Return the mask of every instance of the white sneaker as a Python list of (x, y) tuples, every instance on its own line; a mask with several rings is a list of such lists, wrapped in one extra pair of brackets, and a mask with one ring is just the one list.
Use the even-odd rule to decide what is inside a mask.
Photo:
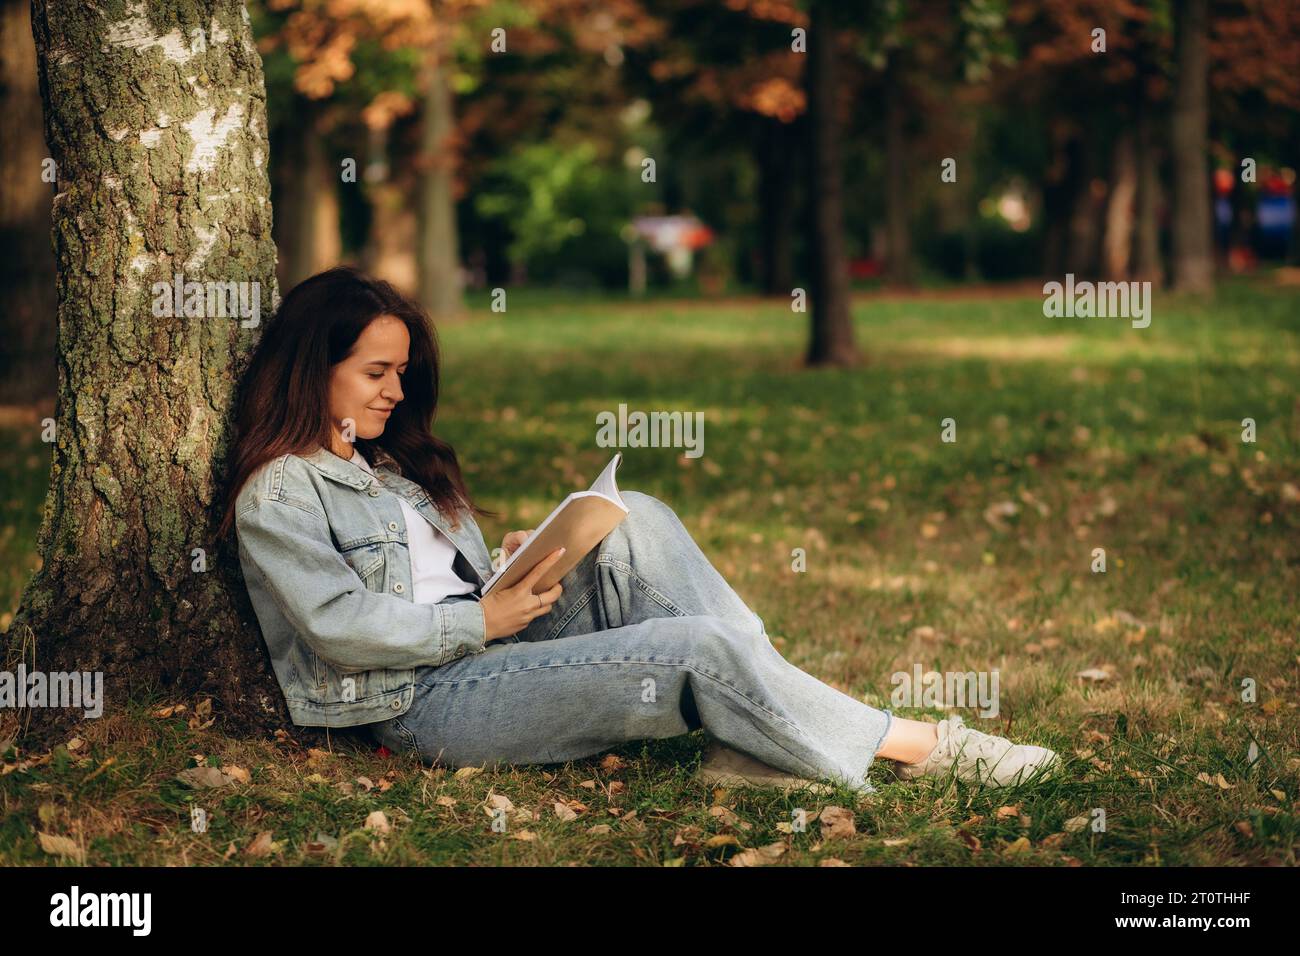
[(995, 787), (1012, 786), (1042, 779), (1059, 771), (1063, 763), (1055, 752), (1040, 746), (1015, 744), (1005, 738), (991, 735), (966, 727), (961, 716), (954, 716), (938, 722), (938, 744), (924, 760), (912, 764), (896, 763), (894, 771), (900, 779), (909, 780), (919, 777), (946, 777), (952, 774), (959, 780)]

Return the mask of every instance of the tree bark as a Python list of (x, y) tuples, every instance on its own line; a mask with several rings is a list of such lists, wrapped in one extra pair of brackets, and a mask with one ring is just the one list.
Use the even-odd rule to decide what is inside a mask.
[(1105, 278), (1118, 280), (1128, 280), (1132, 255), (1135, 201), (1138, 175), (1136, 153), (1133, 134), (1126, 131), (1119, 135), (1114, 145), (1105, 217), (1103, 240), (1102, 270)]
[(339, 264), (342, 248), (338, 191), (340, 168), (332, 164), (326, 145), (321, 108), (304, 100), (298, 111), (298, 120), (280, 131), (282, 148), (273, 161), (276, 184), (276, 208), (281, 212), (276, 218), (274, 233), (279, 256), (278, 280), (287, 288), (291, 288), (308, 277)]
[(417, 254), (419, 219), (409, 199), (415, 189), (410, 170), (391, 156), (392, 137), (390, 129), (372, 131), (372, 150), (384, 153), (383, 178), (372, 181), (368, 178), (365, 184), (365, 194), (370, 205), (371, 219), (364, 256), (367, 271), (372, 275), (390, 282), (404, 295), (419, 295), (419, 272)]
[[(33, 21), (47, 138), (59, 173), (52, 213), (57, 280), (58, 387), (52, 473), (39, 540), (43, 566), (28, 585), (6, 643), (8, 670), (21, 658), (29, 670), (102, 672), (106, 716), (120, 711), (131, 694), (162, 689), (170, 699), (210, 696), (222, 730), (262, 733), (288, 719), (240, 577), (235, 547), (215, 544), (234, 387), (264, 323), (227, 317), (168, 317), (153, 290), (155, 281), (236, 282), (259, 294), (262, 315), (269, 315), (278, 300), (268, 181), (265, 88), (246, 10), (239, 0), (208, 0), (166, 10), (141, 3), (107, 16), (102, 5), (34, 0)], [(26, 710), (29, 736), (45, 739), (82, 710)]]
[(793, 259), (793, 235), (795, 227), (795, 154), (792, 148), (791, 125), (769, 118), (762, 123), (758, 151), (760, 216), (762, 235), (761, 287), (766, 295), (789, 297), (794, 286)]
[(1137, 179), (1134, 276), (1138, 281), (1152, 281), (1158, 288), (1163, 282), (1163, 270), (1161, 261), (1159, 212), (1160, 196), (1159, 173), (1159, 157), (1154, 118), (1154, 106), (1147, 98), (1144, 90), (1140, 90), (1138, 96), (1137, 137)]
[(1093, 189), (1095, 165), (1090, 151), (1082, 140), (1073, 141), (1071, 185), (1073, 198), (1070, 209), (1065, 256), (1066, 271), (1074, 273), (1078, 277), (1093, 277), (1099, 273), (1104, 201)]
[(904, 81), (898, 50), (889, 54), (884, 80), (886, 169), (887, 271), (890, 282), (896, 285), (910, 286), (913, 278), (909, 218), (910, 213), (909, 182), (905, 132)]
[(1171, 122), (1171, 146), (1173, 166), (1172, 238), (1173, 242), (1173, 284), (1176, 291), (1203, 293), (1212, 291), (1214, 283), (1213, 239), (1207, 154), (1208, 148), (1208, 0), (1178, 0), (1175, 15), (1175, 48), (1176, 72)]
[(431, 60), (424, 70), (424, 116), (421, 138), (421, 180), (419, 194), (419, 240), (420, 298), (433, 317), (454, 317), (463, 311), (454, 184), (454, 157), (449, 141), (455, 128), (451, 94), (441, 64)]
[(1049, 133), (1053, 158), (1045, 173), (1042, 187), (1045, 230), (1043, 249), (1043, 274), (1049, 278), (1059, 278), (1073, 266), (1068, 260), (1068, 243), (1073, 210), (1079, 186), (1079, 140), (1073, 124), (1059, 118), (1052, 122)]
[(843, 228), (842, 175), (840, 160), (835, 53), (836, 32), (831, 21), (831, 5), (818, 1), (811, 6), (806, 84), (809, 104), (810, 192), (812, 211), (811, 242), (813, 274), (811, 339), (806, 361), (810, 365), (852, 365), (862, 360), (854, 341), (847, 264), (844, 252)]
[(0, 143), (4, 144), (0, 152), (0, 288), (5, 289), (5, 307), (0, 310), (0, 403), (30, 404), (52, 399), (55, 393), (55, 267), (50, 241), (50, 203), (54, 190), (53, 183), (42, 180), (43, 165), (48, 155), (42, 128), (42, 110), (30, 16), (30, 0), (4, 0), (0, 8)]

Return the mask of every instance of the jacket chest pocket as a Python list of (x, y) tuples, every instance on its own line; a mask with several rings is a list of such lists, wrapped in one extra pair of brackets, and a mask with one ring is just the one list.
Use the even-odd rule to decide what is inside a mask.
[(383, 590), (383, 571), (385, 564), (384, 546), (380, 541), (351, 548), (342, 552), (343, 557), (369, 590), (378, 591)]

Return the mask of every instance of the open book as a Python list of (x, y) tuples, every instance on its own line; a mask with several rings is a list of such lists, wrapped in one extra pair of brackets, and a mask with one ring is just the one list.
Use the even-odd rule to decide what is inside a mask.
[(550, 589), (570, 570), (608, 535), (628, 514), (629, 510), (621, 499), (615, 481), (615, 472), (621, 460), (621, 453), (616, 453), (589, 490), (570, 494), (534, 531), (484, 585), (481, 594), (485, 596), (495, 589), (515, 585), (532, 571), (541, 560), (561, 546), (567, 551), (533, 587), (533, 593), (540, 593)]

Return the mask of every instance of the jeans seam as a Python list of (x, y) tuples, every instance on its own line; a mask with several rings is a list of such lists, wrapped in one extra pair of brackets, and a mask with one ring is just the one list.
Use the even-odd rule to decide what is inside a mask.
[(596, 565), (604, 564), (623, 573), (633, 580), (634, 584), (653, 600), (675, 616), (687, 616), (685, 612), (638, 574), (633, 567), (622, 561), (607, 555), (599, 555), (596, 560)]
[(418, 737), (411, 728), (406, 725), (399, 716), (392, 719), (392, 726), (397, 736), (401, 739), (416, 753), (420, 752), (420, 747)]
[(594, 582), (591, 587), (570, 607), (559, 623), (547, 635), (547, 640), (553, 639), (576, 615), (579, 611), (589, 603), (592, 597), (596, 592), (597, 586)]
[(470, 682), (494, 679), (502, 676), (555, 667), (586, 666), (605, 664), (624, 664), (628, 663), (663, 666), (680, 666), (704, 678), (727, 687), (744, 700), (763, 712), (789, 726), (799, 733), (804, 733), (796, 724), (751, 698), (743, 691), (726, 680), (701, 670), (685, 659), (674, 661), (631, 659), (601, 659), (533, 665), (529, 667), (502, 670), (479, 676), (429, 682), (423, 685), (430, 690), (435, 684), (454, 685)]
[(885, 739), (888, 735), (894, 721), (894, 716), (890, 710), (886, 709), (883, 711), (888, 718), (885, 727), (880, 736), (872, 752), (872, 762), (874, 762), (877, 754)]

